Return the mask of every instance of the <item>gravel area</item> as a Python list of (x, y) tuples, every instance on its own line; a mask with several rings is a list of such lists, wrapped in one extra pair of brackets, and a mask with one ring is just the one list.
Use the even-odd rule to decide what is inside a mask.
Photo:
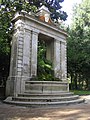
[(90, 120), (90, 95), (86, 96), (80, 96), (86, 100), (85, 103), (78, 104), (65, 106), (51, 107), (43, 108), (45, 107), (41, 108), (34, 108), (26, 107), (11, 105), (5, 104), (1, 102), (0, 103), (0, 120)]

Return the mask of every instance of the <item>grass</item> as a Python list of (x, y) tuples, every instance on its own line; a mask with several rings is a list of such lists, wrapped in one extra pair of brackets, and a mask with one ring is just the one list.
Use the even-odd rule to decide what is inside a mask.
[(82, 95), (90, 95), (90, 91), (88, 90), (72, 90), (70, 91), (75, 93), (73, 94)]

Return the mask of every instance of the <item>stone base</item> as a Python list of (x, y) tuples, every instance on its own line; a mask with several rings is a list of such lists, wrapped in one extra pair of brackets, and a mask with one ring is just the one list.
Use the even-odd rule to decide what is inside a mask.
[(57, 81), (23, 81), (25, 82), (25, 86), (24, 83), (22, 86), (24, 91), (20, 93), (17, 94), (17, 96), (14, 96), (10, 97), (12, 96), (7, 97), (7, 99), (3, 101), (6, 103), (20, 105), (29, 106), (31, 107), (50, 106), (66, 105), (71, 104), (80, 103), (84, 101), (83, 99), (79, 99), (79, 96), (78, 95), (74, 95), (74, 94), (68, 91), (69, 90), (68, 87), (68, 83), (64, 81), (65, 82)]
[(6, 83), (6, 97), (9, 96), (16, 96), (20, 93), (24, 93), (25, 91), (25, 81), (30, 80), (30, 78), (25, 76), (13, 76), (15, 77), (9, 76)]
[(6, 97), (9, 96), (14, 96), (14, 81), (9, 78), (8, 77), (6, 84)]
[(68, 86), (69, 86), (67, 82), (55, 81), (26, 81), (25, 84), (25, 92), (36, 93), (53, 93), (64, 92), (68, 92), (69, 91)]

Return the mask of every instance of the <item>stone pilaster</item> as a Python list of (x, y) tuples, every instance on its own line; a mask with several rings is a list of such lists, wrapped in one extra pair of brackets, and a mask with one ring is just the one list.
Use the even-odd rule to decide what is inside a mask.
[(31, 77), (33, 77), (37, 76), (37, 53), (38, 39), (38, 31), (32, 31), (32, 41), (31, 46), (32, 44), (31, 49), (32, 47), (31, 52)]
[(47, 60), (50, 60), (53, 64), (53, 60), (54, 56), (53, 57), (54, 51), (54, 41), (50, 42), (47, 42), (46, 51), (46, 56)]
[(31, 35), (32, 35), (31, 32), (32, 31), (26, 28), (24, 30), (24, 38), (23, 42), (24, 40), (23, 49), (23, 60), (22, 71), (21, 82), (20, 86), (21, 92), (20, 90), (21, 93), (25, 92), (25, 81), (30, 80), (30, 79), (31, 75), (30, 77), (31, 67), (31, 61), (30, 63), (31, 59), (31, 51), (32, 47), (31, 49), (32, 44), (31, 46), (32, 42)]
[(27, 29), (25, 29), (24, 41), (23, 50), (23, 71), (22, 76), (27, 78), (27, 80), (30, 76), (30, 72), (31, 62), (30, 63), (31, 59), (31, 46), (32, 42), (31, 37), (31, 31)]
[(24, 22), (20, 20), (19, 20), (17, 21), (16, 21), (14, 25), (15, 25), (15, 26), (12, 42), (12, 46), (11, 55), (10, 70), (9, 78), (8, 78), (6, 86), (6, 93), (7, 97), (8, 95), (12, 95), (16, 96), (17, 92), (20, 93), (20, 89), (21, 79), (22, 72), (23, 58), (23, 48), (24, 40), (23, 42), (24, 38)]
[(60, 61), (60, 41), (56, 40), (54, 40), (54, 64), (53, 62), (54, 66), (54, 76), (57, 78), (61, 79), (61, 74)]
[(67, 80), (67, 63), (66, 50), (66, 42), (61, 42), (61, 79), (63, 80)]

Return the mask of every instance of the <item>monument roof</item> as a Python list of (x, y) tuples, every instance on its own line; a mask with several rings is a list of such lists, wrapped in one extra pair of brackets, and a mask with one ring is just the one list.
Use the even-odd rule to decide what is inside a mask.
[(22, 19), (27, 19), (31, 20), (31, 21), (39, 24), (51, 29), (55, 31), (57, 31), (65, 35), (66, 36), (68, 36), (67, 32), (59, 27), (59, 24), (55, 23), (52, 21), (52, 24), (50, 24), (39, 19), (39, 15), (38, 17), (35, 13), (30, 13), (30, 14), (25, 11), (21, 11), (19, 14), (18, 11), (12, 21), (13, 22), (17, 21), (19, 19), (24, 18)]

